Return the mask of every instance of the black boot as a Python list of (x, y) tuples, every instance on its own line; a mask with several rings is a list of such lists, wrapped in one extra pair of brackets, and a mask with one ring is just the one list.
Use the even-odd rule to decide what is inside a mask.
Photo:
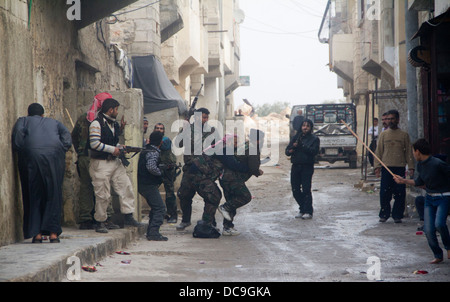
[(147, 240), (152, 241), (168, 241), (168, 238), (158, 233), (154, 234), (147, 234), (146, 236)]
[(108, 231), (104, 222), (97, 222), (95, 227), (95, 231), (101, 233), (108, 233)]
[(138, 227), (142, 226), (142, 224), (135, 220), (132, 213), (128, 214), (125, 214), (124, 217), (124, 225), (136, 227)]

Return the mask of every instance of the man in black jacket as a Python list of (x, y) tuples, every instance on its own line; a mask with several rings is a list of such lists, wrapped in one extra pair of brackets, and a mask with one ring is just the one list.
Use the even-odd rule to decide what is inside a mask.
[(314, 171), (315, 156), (319, 153), (320, 145), (320, 139), (312, 133), (313, 129), (313, 122), (307, 118), (301, 126), (301, 130), (294, 136), (285, 150), (285, 154), (291, 157), (292, 168), (291, 171), (291, 184), (293, 195), (299, 206), (300, 211), (296, 218), (311, 219), (313, 214), (312, 195), (311, 190), (312, 178)]
[(150, 136), (150, 143), (146, 145), (145, 150), (141, 152), (138, 165), (138, 191), (146, 200), (151, 209), (149, 215), (149, 223), (146, 236), (148, 240), (163, 241), (167, 241), (169, 238), (162, 236), (159, 232), (160, 227), (163, 223), (166, 208), (162, 199), (158, 188), (162, 182), (162, 172), (159, 167), (160, 161), (160, 149), (163, 137), (163, 133), (155, 130)]

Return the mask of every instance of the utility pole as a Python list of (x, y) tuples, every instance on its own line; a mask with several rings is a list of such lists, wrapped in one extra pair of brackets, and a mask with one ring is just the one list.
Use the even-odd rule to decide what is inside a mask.
[[(418, 119), (418, 110), (417, 108), (418, 104), (417, 81), (416, 68), (410, 64), (406, 62), (407, 90), (407, 98), (408, 120), (408, 132), (410, 136), (412, 142), (418, 139), (418, 127), (417, 123)], [(405, 0), (405, 11), (406, 51), (406, 55), (408, 58), (409, 51), (418, 45), (417, 39), (412, 41), (411, 38), (418, 30), (418, 14), (417, 10), (413, 9), (409, 9), (409, 1)]]

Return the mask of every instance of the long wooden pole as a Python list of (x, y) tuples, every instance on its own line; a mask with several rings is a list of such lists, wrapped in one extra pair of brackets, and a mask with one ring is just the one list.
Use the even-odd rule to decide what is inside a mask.
[(381, 161), (375, 154), (358, 136), (348, 125), (345, 121), (342, 120), (341, 122), (345, 125), (352, 134), (356, 137), (358, 141), (362, 143), (365, 148), (373, 155), (375, 159), (377, 159), (384, 168), (394, 177), (397, 176)]
[(67, 109), (66, 107), (65, 109), (66, 113), (68, 116), (72, 126), (72, 128), (74, 128), (74, 124), (70, 114), (68, 110)]

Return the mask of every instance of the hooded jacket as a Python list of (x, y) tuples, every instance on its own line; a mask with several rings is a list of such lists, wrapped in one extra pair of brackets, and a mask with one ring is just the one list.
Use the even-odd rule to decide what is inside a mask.
[[(291, 164), (314, 164), (315, 160), (315, 156), (319, 153), (320, 147), (320, 141), (318, 137), (311, 133), (307, 133), (305, 136), (300, 130), (291, 140), (285, 151), (286, 155), (291, 157)], [(313, 124), (309, 119), (304, 121), (310, 123), (311, 129), (313, 129)], [(298, 146), (296, 147), (292, 146), (298, 141)], [(292, 149), (295, 151), (292, 153), (288, 153)]]

